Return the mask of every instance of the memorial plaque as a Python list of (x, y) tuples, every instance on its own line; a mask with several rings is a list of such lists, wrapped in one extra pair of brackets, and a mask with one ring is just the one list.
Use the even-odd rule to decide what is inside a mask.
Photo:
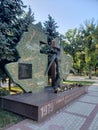
[(21, 79), (19, 80), (24, 79), (28, 79), (32, 78), (32, 64), (23, 63), (19, 63), (18, 66), (18, 79)]

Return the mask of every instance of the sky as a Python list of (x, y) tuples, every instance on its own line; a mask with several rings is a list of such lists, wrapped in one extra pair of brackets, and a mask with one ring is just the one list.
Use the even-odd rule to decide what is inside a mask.
[(52, 17), (55, 21), (59, 27), (57, 30), (59, 33), (64, 34), (70, 29), (79, 28), (81, 24), (84, 25), (84, 23), (86, 20), (90, 20), (94, 19), (96, 23), (97, 21), (98, 23), (98, 0), (22, 0), (24, 4), (28, 7), (30, 6), (32, 10), (32, 13), (34, 13), (34, 15), (36, 22), (41, 22), (43, 23), (48, 20), (48, 15), (51, 15)]

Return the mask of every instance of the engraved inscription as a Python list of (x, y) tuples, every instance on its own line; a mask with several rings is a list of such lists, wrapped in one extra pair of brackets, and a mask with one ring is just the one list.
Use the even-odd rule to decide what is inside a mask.
[(55, 103), (58, 104), (64, 102), (65, 98), (63, 97), (57, 100), (56, 101)]
[(54, 104), (53, 103), (54, 102), (50, 103), (46, 105), (45, 104), (42, 108), (41, 106), (40, 112), (41, 110), (41, 117), (42, 117), (46, 116), (52, 112), (53, 112), (54, 108)]

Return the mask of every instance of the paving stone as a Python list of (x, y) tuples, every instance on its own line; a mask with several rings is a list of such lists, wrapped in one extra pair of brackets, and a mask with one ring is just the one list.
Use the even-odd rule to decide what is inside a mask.
[(66, 109), (68, 112), (79, 114), (85, 116), (89, 116), (89, 115), (95, 107), (95, 105), (91, 104), (84, 103), (80, 102), (76, 102), (74, 103)]
[(97, 96), (98, 96), (98, 92), (94, 91), (90, 91), (88, 94), (88, 95)]
[(86, 95), (82, 96), (84, 97), (79, 98), (79, 101), (81, 101), (85, 102), (98, 104), (98, 97), (93, 96), (89, 95), (90, 96)]
[(93, 121), (90, 126), (89, 129), (90, 130), (98, 130), (98, 113), (97, 113), (94, 119), (93, 120)]
[(92, 86), (88, 88), (88, 90), (93, 91), (98, 91), (98, 83), (96, 87), (96, 85), (92, 85)]
[(73, 115), (62, 112), (61, 112), (49, 120), (41, 124), (34, 123), (36, 124), (32, 123), (27, 123), (25, 124), (26, 126), (35, 130), (79, 130), (81, 126), (82, 126), (86, 119), (82, 117), (80, 117)]

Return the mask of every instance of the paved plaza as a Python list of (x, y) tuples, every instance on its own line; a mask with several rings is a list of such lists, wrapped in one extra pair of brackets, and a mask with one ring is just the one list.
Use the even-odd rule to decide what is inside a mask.
[(88, 88), (88, 93), (84, 95), (83, 95), (66, 106), (62, 109), (57, 112), (52, 116), (43, 122), (42, 123), (38, 123), (29, 119), (25, 119), (25, 120), (11, 127), (6, 129), (7, 130), (98, 130), (98, 84), (97, 79), (96, 81), (93, 85)]

